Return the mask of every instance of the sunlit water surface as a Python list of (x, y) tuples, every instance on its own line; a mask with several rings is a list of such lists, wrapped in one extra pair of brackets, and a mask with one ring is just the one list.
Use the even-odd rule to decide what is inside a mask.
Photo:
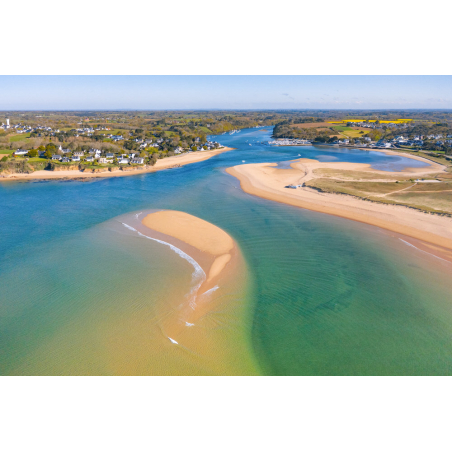
[[(256, 374), (309, 375), (452, 374), (452, 288), (451, 265), (407, 245), (397, 237), (378, 228), (253, 197), (242, 192), (237, 180), (225, 173), (223, 169), (243, 162), (283, 162), (299, 157), (372, 164), (373, 168), (396, 171), (424, 163), (376, 152), (324, 147), (267, 147), (270, 128), (217, 137), (222, 144), (238, 148), (202, 162), (156, 173), (98, 180), (0, 184), (0, 374), (150, 374)], [(142, 237), (122, 225), (123, 218), (148, 209), (175, 209), (193, 214), (226, 230), (236, 241), (244, 257), (231, 278), (226, 279), (210, 300), (213, 308), (194, 326), (179, 330), (178, 345), (167, 339), (168, 331), (193, 282), (193, 265), (165, 245)]]

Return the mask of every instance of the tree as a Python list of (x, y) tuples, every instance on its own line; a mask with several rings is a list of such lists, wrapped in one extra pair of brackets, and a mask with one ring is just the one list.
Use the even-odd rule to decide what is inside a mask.
[(45, 148), (46, 152), (50, 152), (50, 156), (51, 155), (55, 152), (57, 148), (56, 148), (55, 144), (51, 143), (48, 143)]
[(27, 157), (33, 158), (38, 156), (38, 151), (35, 149), (31, 149), (32, 150), (29, 150), (27, 155), (29, 156)]

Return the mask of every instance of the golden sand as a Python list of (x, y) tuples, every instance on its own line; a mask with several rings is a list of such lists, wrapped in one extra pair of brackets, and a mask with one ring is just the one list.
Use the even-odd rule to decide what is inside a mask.
[[(147, 235), (173, 244), (196, 260), (206, 273), (206, 279), (195, 294), (184, 296), (168, 293), (156, 308), (155, 318), (160, 320), (149, 328), (148, 321), (140, 320), (145, 314), (138, 315), (137, 324), (141, 326), (143, 335), (151, 334), (157, 346), (144, 347), (143, 359), (151, 361), (159, 374), (248, 374), (257, 372), (248, 352), (248, 338), (245, 331), (238, 327), (244, 320), (237, 320), (246, 315), (247, 308), (242, 297), (231, 296), (238, 287), (244, 286), (246, 278), (245, 264), (238, 248), (234, 241), (225, 231), (206, 221), (183, 212), (175, 211), (160, 211), (146, 215), (141, 223), (149, 229)], [(125, 348), (122, 342), (114, 345), (115, 352), (119, 347), (127, 355), (130, 351)], [(173, 289), (179, 288), (176, 281)]]
[[(144, 225), (154, 231), (159, 232), (183, 242), (191, 247), (195, 248), (196, 252), (191, 251), (187, 254), (196, 254), (201, 265), (208, 276), (206, 283), (210, 283), (219, 276), (231, 259), (231, 254), (235, 247), (234, 241), (226, 232), (214, 225), (201, 219), (183, 212), (166, 210), (153, 213), (146, 216), (142, 221)], [(204, 284), (203, 290), (210, 290)]]
[[(189, 164), (203, 161), (221, 153), (234, 149), (234, 148), (225, 147), (221, 149), (209, 151), (201, 151), (169, 157), (158, 160), (154, 166), (135, 170), (122, 170), (118, 169), (109, 172), (107, 166), (103, 172), (95, 173), (77, 170), (48, 171), (46, 170), (38, 171), (28, 174), (17, 173), (0, 176), (0, 181), (7, 181), (11, 180), (15, 181), (26, 180), (47, 179), (51, 180), (60, 179), (86, 179), (93, 178), (116, 177), (128, 176), (159, 171), (160, 170), (175, 168)], [(132, 167), (125, 167), (129, 169)]]
[[(267, 199), (345, 218), (373, 225), (410, 237), (417, 239), (439, 248), (452, 250), (452, 219), (448, 217), (428, 214), (402, 206), (382, 204), (371, 202), (345, 195), (318, 192), (306, 187), (302, 187), (294, 190), (285, 188), (289, 184), (299, 185), (313, 178), (313, 170), (319, 168), (328, 168), (340, 170), (371, 171), (376, 174), (407, 178), (411, 175), (416, 178), (424, 174), (444, 171), (444, 166), (427, 161), (431, 166), (422, 168), (409, 168), (400, 173), (394, 172), (375, 171), (368, 164), (348, 163), (321, 163), (316, 160), (300, 159), (291, 164), (291, 169), (277, 169), (275, 164), (267, 163), (241, 165), (226, 169), (228, 173), (239, 179), (242, 189), (246, 192)], [(450, 260), (450, 253), (445, 254)]]

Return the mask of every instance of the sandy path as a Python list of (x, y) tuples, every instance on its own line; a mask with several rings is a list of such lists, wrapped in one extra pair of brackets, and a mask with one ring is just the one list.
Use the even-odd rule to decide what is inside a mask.
[(47, 170), (38, 171), (28, 174), (12, 174), (4, 176), (0, 176), (0, 181), (4, 181), (35, 180), (40, 179), (44, 180), (67, 179), (76, 179), (129, 176), (134, 175), (153, 172), (171, 168), (175, 168), (189, 164), (203, 161), (219, 154), (234, 149), (227, 147), (221, 149), (209, 151), (201, 151), (178, 155), (158, 160), (154, 166), (146, 167), (142, 169), (131, 171), (116, 170), (112, 172), (108, 171), (97, 173), (88, 172), (76, 170), (60, 171), (45, 171)]
[[(298, 185), (313, 178), (313, 170), (317, 168), (329, 168), (362, 171), (371, 171), (376, 174), (388, 174), (387, 172), (371, 170), (370, 165), (350, 163), (322, 163), (315, 160), (301, 159), (291, 164), (291, 169), (277, 169), (275, 164), (268, 163), (241, 165), (226, 169), (228, 173), (239, 179), (242, 189), (246, 192), (267, 199), (350, 219), (384, 228), (428, 243), (440, 247), (452, 250), (452, 218), (428, 214), (401, 206), (375, 203), (344, 195), (325, 193), (303, 187), (297, 190), (284, 188), (290, 184)], [(416, 177), (422, 174), (444, 171), (444, 167), (433, 162), (429, 167), (421, 168), (411, 168), (399, 173), (391, 173), (391, 175), (407, 178), (411, 175)]]

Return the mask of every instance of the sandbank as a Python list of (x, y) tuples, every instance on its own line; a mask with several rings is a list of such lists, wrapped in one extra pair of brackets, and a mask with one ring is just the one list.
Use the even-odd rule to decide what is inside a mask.
[(401, 172), (390, 172), (373, 170), (368, 164), (333, 162), (321, 162), (309, 159), (300, 159), (293, 162), (290, 169), (277, 169), (275, 163), (249, 164), (235, 166), (225, 171), (240, 180), (241, 188), (247, 193), (267, 199), (307, 209), (341, 217), (377, 226), (426, 243), (433, 254), (440, 254), (447, 260), (452, 261), (452, 218), (444, 216), (429, 214), (406, 207), (397, 205), (380, 204), (345, 195), (319, 192), (307, 187), (301, 187), (297, 189), (284, 188), (289, 184), (300, 185), (314, 177), (313, 170), (319, 168), (325, 168), (341, 170), (368, 171), (386, 178), (390, 175), (396, 179), (400, 177), (406, 178), (412, 176), (416, 178), (425, 174), (445, 172), (445, 166), (417, 157), (414, 159), (424, 161), (430, 165), (422, 168), (406, 168)]
[(184, 243), (195, 250), (189, 250), (189, 255), (195, 254), (207, 277), (207, 278), (200, 290), (209, 290), (228, 264), (229, 264), (235, 251), (235, 244), (232, 238), (224, 231), (218, 227), (206, 221), (183, 212), (167, 210), (165, 211), (160, 211), (149, 214), (141, 221), (143, 225), (152, 230), (170, 237)]
[(106, 166), (105, 171), (97, 172), (73, 170), (50, 171), (46, 170), (36, 171), (29, 174), (16, 173), (0, 176), (0, 181), (13, 181), (42, 180), (89, 179), (94, 178), (117, 177), (128, 176), (146, 173), (151, 173), (161, 170), (175, 168), (189, 164), (199, 162), (210, 158), (214, 156), (233, 149), (229, 147), (225, 147), (217, 150), (193, 152), (160, 159), (152, 166), (137, 167), (137, 169), (130, 167), (119, 168), (110, 172)]

